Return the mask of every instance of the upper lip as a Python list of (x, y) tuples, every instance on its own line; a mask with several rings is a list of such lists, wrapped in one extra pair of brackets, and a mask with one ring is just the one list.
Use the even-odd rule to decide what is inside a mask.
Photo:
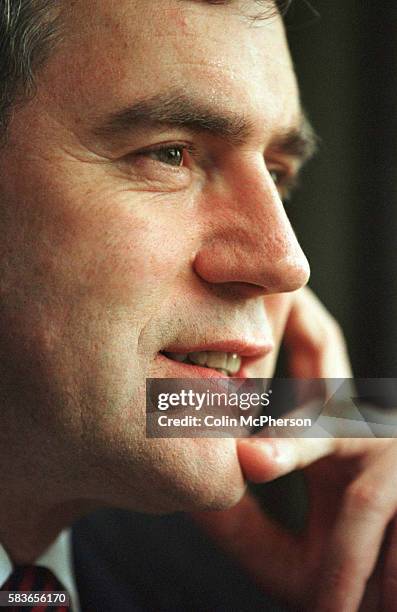
[(167, 346), (161, 352), (185, 354), (196, 352), (211, 351), (230, 353), (234, 353), (243, 358), (260, 358), (265, 356), (271, 352), (274, 348), (274, 341), (270, 339), (257, 342), (249, 342), (242, 340), (225, 340), (201, 343), (197, 344), (184, 344), (180, 343)]

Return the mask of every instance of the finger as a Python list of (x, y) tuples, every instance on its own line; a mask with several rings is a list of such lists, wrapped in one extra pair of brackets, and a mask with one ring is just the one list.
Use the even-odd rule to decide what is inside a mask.
[(266, 515), (255, 497), (247, 492), (240, 502), (229, 510), (217, 512), (200, 512), (191, 514), (196, 523), (217, 542), (219, 546), (232, 556), (262, 588), (278, 597), (294, 601), (302, 594), (302, 585), (306, 579), (303, 569), (303, 561), (298, 539), (283, 529)]
[(396, 606), (397, 598), (397, 519), (394, 518), (389, 530), (388, 547), (386, 554), (385, 565), (382, 580), (382, 602), (383, 604), (382, 609), (386, 611), (391, 610)]
[(243, 473), (248, 480), (258, 483), (272, 480), (297, 469), (301, 469), (326, 456), (335, 452), (341, 441), (333, 438), (321, 438), (299, 439), (294, 438), (282, 439), (275, 439), (255, 437), (238, 440), (237, 446), (238, 456)]
[(349, 486), (327, 550), (319, 587), (319, 595), (316, 608), (317, 612), (352, 612), (357, 610), (362, 599), (366, 584), (375, 567), (387, 524), (395, 513), (396, 505), (397, 474), (396, 465), (397, 456), (396, 445), (390, 445), (367, 469), (362, 475)]
[(306, 287), (296, 292), (287, 322), (285, 332), (285, 344), (289, 357), (289, 363), (291, 375), (298, 378), (352, 378), (352, 372), (345, 342), (340, 328), (338, 324), (308, 287)]
[(378, 454), (390, 445), (390, 440), (367, 438), (335, 438), (331, 437), (311, 438), (264, 438), (259, 434), (249, 438), (245, 438), (237, 441), (237, 448), (240, 464), (245, 477), (249, 480), (257, 483), (270, 481), (298, 469), (302, 469), (329, 455), (345, 459), (357, 457), (361, 455), (372, 456), (372, 454)]

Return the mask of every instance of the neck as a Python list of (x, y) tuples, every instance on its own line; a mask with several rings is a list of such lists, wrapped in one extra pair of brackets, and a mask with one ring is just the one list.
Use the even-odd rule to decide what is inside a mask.
[(81, 491), (85, 492), (71, 468), (70, 454), (65, 451), (62, 456), (61, 444), (47, 439), (51, 436), (35, 435), (33, 422), (31, 428), (24, 431), (22, 426), (9, 419), (5, 422), (4, 412), (0, 422), (0, 541), (15, 564), (30, 564), (40, 556), (56, 538), (61, 531), (72, 524), (81, 517), (97, 508), (101, 504), (85, 499), (80, 499)]
[(46, 506), (39, 503), (35, 500), (23, 498), (6, 501), (0, 498), (0, 541), (14, 564), (30, 564), (35, 562), (53, 542), (62, 530), (68, 527), (81, 517), (97, 508), (97, 504), (83, 500), (77, 500)]
[(28, 564), (34, 562), (50, 545), (62, 530), (71, 525), (79, 518), (93, 511), (101, 504), (82, 498), (88, 491), (81, 483), (81, 472), (71, 460), (76, 452), (64, 444), (62, 438), (57, 439), (44, 427), (35, 421), (35, 410), (30, 406), (26, 407), (10, 401), (0, 405), (0, 540), (14, 564)]

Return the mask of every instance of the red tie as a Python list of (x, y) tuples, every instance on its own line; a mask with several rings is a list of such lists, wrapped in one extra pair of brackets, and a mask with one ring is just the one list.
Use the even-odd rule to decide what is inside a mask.
[(12, 605), (8, 605), (6, 610), (17, 612), (70, 612), (70, 608), (68, 604), (68, 594), (63, 586), (49, 569), (39, 566), (28, 565), (15, 566), (13, 572), (0, 590), (18, 592), (23, 598), (23, 593), (27, 591), (34, 592), (63, 592), (66, 596), (66, 604), (62, 594), (61, 598), (57, 598), (55, 595), (51, 596), (51, 601), (41, 602), (31, 602), (29, 605), (30, 598), (22, 605), (16, 602)]

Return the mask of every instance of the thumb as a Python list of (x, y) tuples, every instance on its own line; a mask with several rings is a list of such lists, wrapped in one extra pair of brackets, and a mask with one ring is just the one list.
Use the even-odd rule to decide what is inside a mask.
[(341, 459), (351, 459), (374, 453), (377, 454), (391, 443), (389, 438), (321, 438), (264, 438), (259, 435), (248, 438), (237, 440), (237, 451), (242, 471), (247, 480), (256, 483), (268, 482), (295, 470), (302, 469), (327, 456), (332, 455)]
[(242, 471), (248, 480), (257, 483), (270, 481), (295, 470), (301, 469), (323, 457), (335, 452), (338, 441), (333, 438), (320, 438), (300, 439), (290, 438), (286, 439), (262, 438), (258, 436), (239, 440), (237, 444), (237, 451)]

